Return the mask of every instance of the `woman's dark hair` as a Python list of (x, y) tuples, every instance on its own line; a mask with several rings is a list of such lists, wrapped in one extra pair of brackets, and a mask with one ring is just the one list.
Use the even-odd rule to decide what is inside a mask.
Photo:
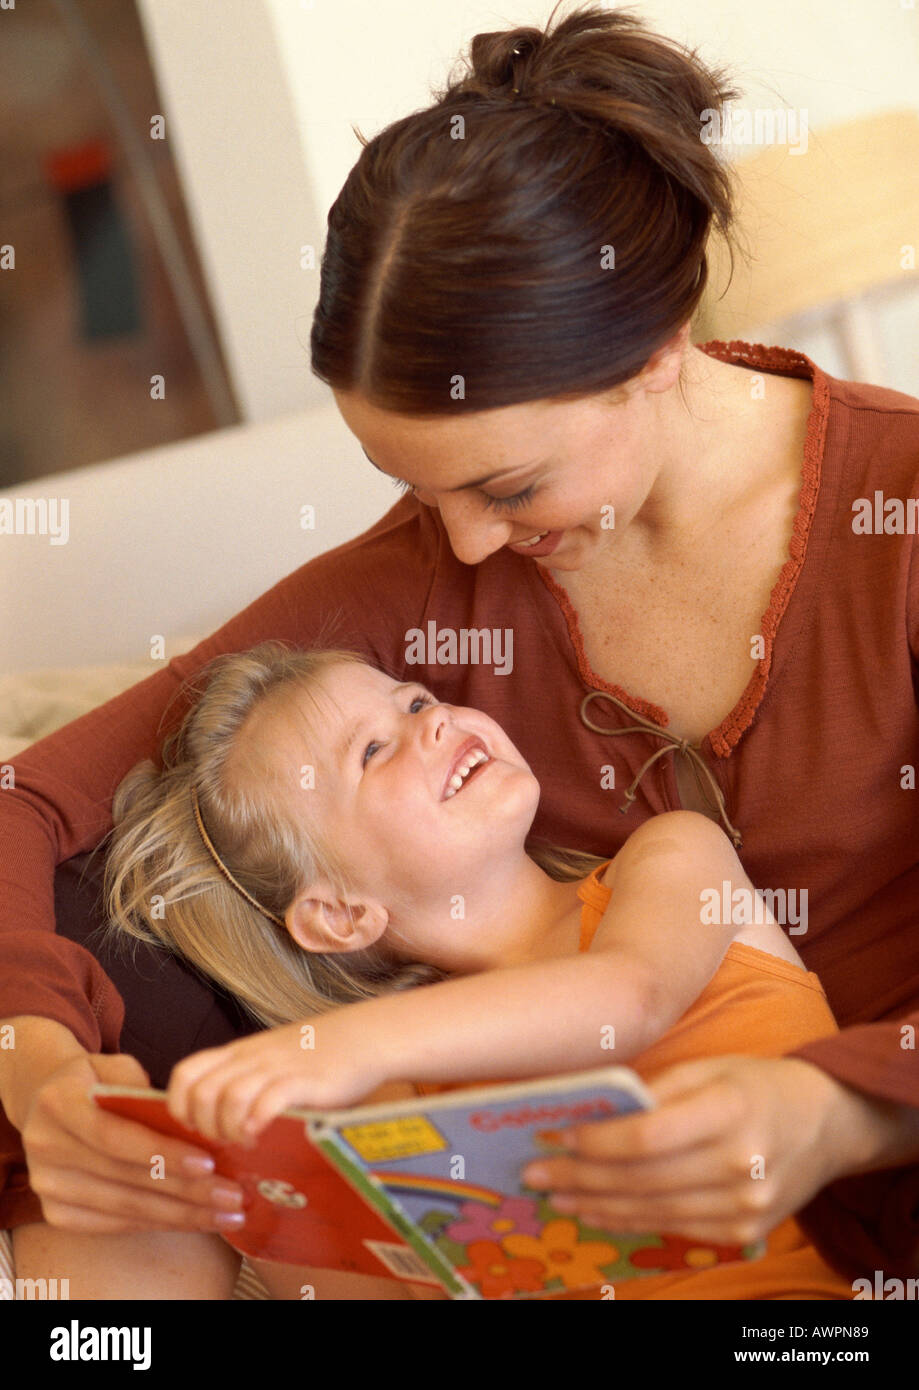
[(587, 5), (544, 32), (528, 26), (474, 37), (465, 75), (449, 83), (433, 106), (392, 123), (364, 147), (331, 210), (311, 339), (312, 371), (335, 390), (358, 390), (373, 406), (411, 416), (485, 410), (538, 399), (573, 400), (609, 390), (638, 374), (653, 354), (693, 316), (708, 279), (706, 246), (713, 223), (730, 243), (733, 203), (729, 172), (701, 135), (708, 118), (738, 94), (690, 51), (649, 31), (638, 17)]

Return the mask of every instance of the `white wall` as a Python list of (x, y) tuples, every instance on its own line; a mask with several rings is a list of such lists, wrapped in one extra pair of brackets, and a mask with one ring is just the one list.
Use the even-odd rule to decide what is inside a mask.
[[(25, 513), (18, 533), (2, 535), (0, 554), (0, 675), (28, 670), (149, 660), (153, 637), (165, 637), (167, 660), (179, 651), (174, 639), (207, 635), (297, 567), (361, 533), (392, 506), (399, 496), (386, 476), (370, 468), (331, 398), (321, 405), (270, 420), (214, 431), (112, 461), (39, 478), (28, 488), (28, 500), (37, 504)], [(0, 502), (12, 517), (23, 488), (0, 491)], [(0, 706), (0, 733), (11, 730)]]
[(167, 121), (167, 129), (241, 412), (248, 421), (272, 418), (329, 396), (309, 372), (308, 336), (314, 301), (314, 278), (300, 269), (299, 246), (318, 237), (327, 211), (316, 206), (281, 56), (260, 0), (137, 0)]
[[(372, 0), (262, 0), (276, 33), (312, 178), (322, 205), (328, 207), (360, 149), (347, 127), (350, 120), (374, 130), (430, 101), (429, 87), (440, 82), (476, 32), (533, 24), (542, 27), (552, 11), (555, 0), (507, 0), (506, 5), (399, 0), (384, 5)], [(813, 127), (847, 120), (873, 111), (911, 105), (919, 109), (919, 0), (850, 0), (639, 0), (626, 6), (664, 34), (698, 50), (705, 61), (729, 65), (750, 103), (774, 106), (776, 92), (788, 106), (808, 108)]]
[(645, 0), (634, 8), (661, 32), (699, 49), (704, 59), (729, 65), (750, 104), (774, 106), (776, 93), (785, 106), (808, 109), (812, 129), (880, 111), (912, 106), (919, 110), (919, 13), (914, 0), (908, 9), (897, 0), (755, 0)]
[[(350, 124), (369, 136), (397, 117), (424, 106), (476, 32), (547, 21), (554, 0), (510, 0), (503, 6), (428, 0), (201, 0), (138, 0), (170, 120), (170, 131), (242, 406), (248, 418), (260, 419), (328, 396), (308, 371), (308, 338), (319, 273), (299, 269), (298, 248), (308, 242), (321, 254), (327, 211), (361, 150)], [(641, 0), (631, 7), (658, 30), (698, 49), (705, 60), (729, 66), (748, 104), (807, 108), (810, 130), (904, 104), (919, 108), (919, 0), (675, 0)], [(892, 313), (884, 332), (894, 356), (919, 360), (914, 311)]]

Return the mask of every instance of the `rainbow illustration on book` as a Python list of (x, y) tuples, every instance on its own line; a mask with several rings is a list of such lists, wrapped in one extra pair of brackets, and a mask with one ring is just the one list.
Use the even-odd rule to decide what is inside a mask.
[(505, 1194), (481, 1186), (439, 1177), (428, 1177), (418, 1174), (386, 1173), (382, 1172), (371, 1172), (370, 1176), (394, 1192), (401, 1190), (435, 1194), (453, 1201), (467, 1200), (480, 1202), (487, 1205), (500, 1206)]
[(637, 1098), (624, 1088), (619, 1092), (607, 1082), (607, 1086), (585, 1085), (560, 1096), (550, 1084), (546, 1094), (518, 1099), (509, 1087), (504, 1097), (487, 1103), (461, 1092), (453, 1093), (449, 1111), (421, 1102), (362, 1124), (328, 1125), (347, 1155), (421, 1233), (423, 1238), (482, 1299), (515, 1298), (597, 1289), (597, 1298), (618, 1281), (648, 1275), (696, 1271), (761, 1253), (754, 1247), (710, 1245), (660, 1233), (613, 1233), (552, 1209), (546, 1194), (524, 1186), (519, 1171), (533, 1157), (560, 1153), (565, 1121), (609, 1118), (637, 1108)]

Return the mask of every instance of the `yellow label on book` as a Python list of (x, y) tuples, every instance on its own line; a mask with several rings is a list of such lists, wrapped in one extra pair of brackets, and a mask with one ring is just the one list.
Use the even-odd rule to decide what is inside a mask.
[(424, 1114), (394, 1118), (386, 1121), (343, 1127), (341, 1133), (364, 1161), (377, 1162), (439, 1151), (447, 1147), (446, 1140)]

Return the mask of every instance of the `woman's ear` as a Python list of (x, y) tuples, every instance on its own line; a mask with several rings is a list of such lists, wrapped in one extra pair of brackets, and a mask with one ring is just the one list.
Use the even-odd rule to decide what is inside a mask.
[(335, 953), (363, 950), (375, 944), (382, 936), (388, 925), (388, 912), (381, 904), (374, 901), (362, 902), (349, 897), (341, 898), (327, 882), (315, 882), (298, 895), (285, 912), (285, 920), (289, 934), (306, 951)]
[(690, 341), (691, 322), (687, 321), (673, 337), (655, 351), (636, 380), (642, 388), (653, 393), (665, 391), (675, 384), (679, 377), (682, 360)]

